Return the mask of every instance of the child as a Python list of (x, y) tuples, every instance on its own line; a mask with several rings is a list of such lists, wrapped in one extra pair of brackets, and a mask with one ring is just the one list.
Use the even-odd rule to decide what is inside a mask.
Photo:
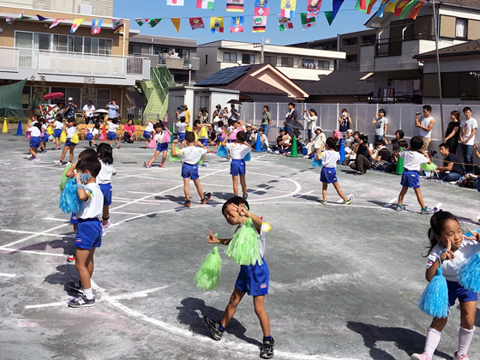
[[(267, 136), (264, 134), (264, 130), (263, 128), (259, 128), (258, 132), (256, 135), (256, 136), (260, 136), (260, 140), (261, 148), (262, 151), (266, 151), (270, 150), (269, 148), (269, 144)], [(256, 137), (255, 140), (256, 142)]]
[(351, 203), (354, 198), (353, 196), (346, 197), (343, 193), (339, 186), (336, 174), (336, 165), (340, 158), (340, 154), (334, 150), (336, 144), (336, 140), (332, 137), (328, 137), (326, 141), (326, 150), (322, 151), (323, 150), (318, 150), (316, 157), (316, 161), (322, 158), (322, 167), (320, 180), (322, 183), (322, 195), (323, 199), (321, 203), (323, 205), (327, 205), (327, 190), (328, 184), (333, 184), (334, 187), (338, 194), (343, 200), (343, 204), (347, 205)]
[(355, 140), (353, 136), (353, 130), (349, 129), (346, 131), (345, 148), (345, 152), (348, 154), (352, 152), (353, 150), (353, 144)]
[(122, 145), (118, 145), (118, 139), (117, 141), (116, 130), (119, 128), (118, 121), (115, 117), (115, 119), (109, 120), (107, 121), (108, 127), (107, 140), (111, 141), (110, 142), (110, 146), (112, 146), (114, 139), (117, 149), (120, 149)]
[[(208, 144), (208, 132), (209, 124), (205, 124), (200, 122), (200, 120), (195, 120), (194, 123), (194, 130), (196, 133), (198, 137), (198, 144), (203, 147), (207, 148)], [(206, 166), (205, 161), (205, 154), (203, 157), (203, 161), (202, 166)]]
[(215, 126), (216, 137), (215, 142), (216, 142), (215, 146), (214, 151), (212, 151), (213, 154), (216, 153), (216, 152), (218, 148), (227, 137), (226, 133), (226, 129), (224, 125), (223, 121), (218, 121), (218, 122)]
[[(458, 274), (469, 258), (480, 251), (480, 234), (476, 233), (471, 237), (464, 237), (458, 220), (452, 213), (440, 211), (434, 214), (430, 220), (430, 228), (428, 233), (431, 245), (428, 254), (428, 261), (426, 273), (426, 281), (431, 281), (440, 265), (438, 258), (440, 258), (443, 275), (447, 279), (448, 293), (448, 301), (450, 308), (454, 305), (458, 297), (461, 311), (461, 323), (458, 336), (458, 347), (454, 355), (453, 360), (468, 360), (467, 353), (470, 344), (473, 338), (475, 328), (474, 323), (478, 297), (477, 293), (469, 291), (459, 284)], [(427, 332), (424, 350), (422, 354), (413, 354), (410, 360), (431, 360), (441, 338), (443, 329), (447, 323), (448, 318), (434, 318)]]
[(185, 140), (185, 134), (187, 125), (185, 116), (180, 117), (180, 121), (176, 123), (177, 130), (179, 143), (179, 147), (180, 149), (182, 148), (182, 144)]
[(148, 122), (146, 129), (144, 131), (143, 135), (145, 139), (146, 148), (148, 149), (148, 146), (151, 139), (153, 135), (154, 130), (154, 126), (153, 122), (149, 121)]
[(411, 139), (410, 146), (410, 151), (403, 151), (397, 155), (404, 159), (404, 170), (401, 181), (402, 189), (398, 198), (398, 205), (395, 211), (401, 211), (405, 209), (403, 205), (403, 199), (409, 188), (413, 188), (417, 197), (417, 199), (421, 207), (421, 214), (431, 214), (432, 210), (426, 207), (420, 190), (419, 173), (421, 169), (421, 164), (427, 163), (430, 164), (431, 162), (429, 155), (425, 150), (421, 150), (424, 145), (423, 137), (415, 136)]
[(156, 132), (155, 139), (157, 145), (156, 150), (150, 162), (145, 161), (144, 163), (145, 167), (150, 168), (152, 163), (155, 161), (158, 156), (162, 153), (162, 162), (160, 165), (161, 168), (164, 168), (168, 150), (168, 145), (169, 143), (165, 141), (165, 131), (172, 135), (168, 128), (163, 129), (163, 124), (155, 124), (154, 128)]
[(90, 130), (86, 130), (88, 131), (86, 137), (86, 138), (89, 142), (89, 147), (91, 148), (94, 146), (96, 146), (95, 139), (96, 138), (98, 137), (100, 130), (100, 123), (96, 122), (94, 126), (90, 132)]
[(237, 133), (237, 143), (228, 143), (225, 139), (223, 145), (226, 146), (231, 156), (230, 173), (232, 177), (234, 195), (238, 197), (238, 178), (240, 175), (240, 182), (242, 187), (243, 197), (245, 200), (248, 198), (247, 187), (245, 177), (246, 171), (244, 157), (253, 150), (250, 145), (245, 143), (246, 137), (246, 133), (242, 131)]
[[(203, 193), (198, 173), (198, 166), (197, 164), (200, 160), (209, 150), (205, 147), (199, 147), (195, 146), (195, 134), (192, 132), (186, 132), (186, 141), (187, 145), (186, 148), (182, 150), (181, 157), (183, 162), (181, 175), (184, 181), (185, 202), (182, 204), (187, 207), (191, 207), (191, 203), (189, 193), (189, 186), (190, 178), (192, 179), (199, 195), (201, 199), (201, 204), (206, 204), (213, 194), (209, 193)], [(177, 156), (175, 145), (172, 145), (172, 155)], [(178, 143), (178, 139), (174, 140), (174, 144)]]
[[(96, 177), (100, 171), (101, 165), (97, 157), (91, 157), (82, 158), (77, 164), (76, 169), (78, 173), (75, 177), (78, 185), (85, 185), (79, 186), (77, 192), (80, 199), (84, 202), (82, 210), (77, 214), (78, 220), (78, 224), (75, 239), (76, 254), (75, 267), (79, 275), (83, 291), (79, 296), (68, 303), (69, 307), (77, 308), (84, 307), (91, 307), (95, 305), (95, 300), (91, 286), (91, 279), (94, 269), (94, 265), (93, 256), (96, 248), (101, 246), (102, 230), (101, 223), (99, 219), (102, 213), (103, 197), (100, 187), (96, 183)], [(86, 179), (82, 184), (82, 175), (88, 175)]]
[(56, 119), (53, 125), (54, 127), (54, 136), (56, 144), (56, 150), (60, 150), (61, 148), (60, 137), (64, 127), (64, 124), (61, 115), (57, 115), (56, 118)]
[[(269, 269), (267, 264), (264, 259), (265, 247), (265, 234), (262, 228), (262, 219), (247, 210), (250, 208), (247, 201), (240, 197), (233, 197), (225, 202), (222, 208), (222, 213), (230, 225), (237, 226), (237, 231), (244, 226), (248, 218), (252, 218), (252, 224), (256, 230), (260, 254), (263, 262), (260, 266), (258, 262), (254, 265), (242, 265), (232, 294), (229, 302), (220, 321), (215, 321), (204, 316), (203, 320), (205, 325), (212, 335), (215, 340), (221, 340), (226, 326), (233, 317), (240, 302), (246, 293), (252, 296), (256, 315), (258, 316), (263, 333), (263, 343), (260, 352), (260, 357), (269, 359), (274, 357), (274, 340), (271, 335), (270, 330), (270, 321), (264, 305), (265, 295), (268, 294), (269, 276)], [(231, 239), (217, 239), (209, 229), (209, 235), (206, 241), (212, 244), (219, 244), (228, 245)]]
[(48, 126), (49, 126), (45, 119), (46, 118), (41, 117), (39, 120), (39, 122), (41, 125), (41, 135), (40, 152), (42, 153), (46, 153), (46, 143), (48, 143), (49, 139), (48, 130)]
[(27, 158), (28, 160), (35, 161), (40, 161), (40, 157), (39, 159), (37, 152), (38, 152), (38, 147), (40, 146), (41, 142), (41, 126), (40, 122), (33, 122), (28, 129), (27, 132), (30, 132), (31, 138), (30, 137), (29, 150), (30, 154)]
[(59, 166), (63, 164), (63, 161), (66, 154), (67, 150), (70, 150), (69, 161), (66, 165), (71, 165), (72, 162), (74, 157), (74, 152), (76, 144), (71, 142), (71, 138), (77, 133), (77, 129), (74, 118), (68, 118), (67, 121), (66, 135), (67, 139), (65, 144), (61, 155), (60, 160), (56, 160), (53, 162)]
[(102, 236), (106, 235), (106, 231), (109, 225), (109, 207), (112, 201), (112, 190), (111, 181), (112, 175), (116, 175), (116, 171), (113, 165), (112, 147), (106, 143), (102, 143), (98, 145), (97, 150), (98, 157), (101, 165), (101, 169), (96, 179), (96, 183), (98, 184), (103, 195), (104, 202), (103, 203), (102, 230)]

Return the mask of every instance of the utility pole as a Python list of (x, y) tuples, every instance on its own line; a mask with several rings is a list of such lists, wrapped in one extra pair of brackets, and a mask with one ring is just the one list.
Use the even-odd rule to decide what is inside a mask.
[(257, 43), (252, 46), (255, 48), (256, 48), (260, 47), (261, 53), (260, 63), (263, 64), (264, 62), (264, 46), (265, 44), (264, 37), (262, 34), (262, 39), (261, 43)]

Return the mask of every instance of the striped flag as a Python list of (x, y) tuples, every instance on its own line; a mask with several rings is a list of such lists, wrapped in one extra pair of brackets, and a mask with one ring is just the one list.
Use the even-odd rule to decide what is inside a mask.
[(420, 10), (424, 4), (424, 3), (425, 2), (422, 1), (418, 2), (409, 14), (409, 18), (411, 18), (415, 20)]
[(226, 11), (231, 12), (243, 12), (244, 10), (244, 0), (227, 0), (226, 3)]
[(112, 21), (112, 29), (114, 33), (117, 33), (123, 26), (124, 28), (124, 20), (121, 18), (113, 18)]
[(210, 27), (211, 31), (213, 34), (218, 33), (223, 33), (224, 31), (224, 21), (223, 17), (211, 17), (210, 20)]
[(91, 31), (92, 35), (95, 35), (100, 33), (101, 32), (101, 28), (103, 21), (103, 19), (92, 19)]
[(214, 9), (214, 0), (197, 0), (196, 4), (196, 8), (212, 10)]
[(266, 31), (267, 17), (268, 16), (255, 16), (253, 20), (254, 21), (253, 28), (252, 32), (257, 33), (261, 33)]

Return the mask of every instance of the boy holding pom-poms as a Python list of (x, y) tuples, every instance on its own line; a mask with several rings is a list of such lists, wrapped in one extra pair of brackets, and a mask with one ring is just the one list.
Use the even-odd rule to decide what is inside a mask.
[[(253, 297), (255, 312), (259, 318), (263, 333), (263, 342), (260, 353), (260, 357), (268, 359), (273, 358), (274, 352), (274, 340), (271, 336), (270, 331), (270, 321), (264, 305), (265, 295), (268, 294), (269, 276), (269, 269), (267, 264), (263, 259), (265, 251), (265, 234), (262, 228), (262, 219), (249, 211), (248, 202), (241, 197), (235, 196), (225, 202), (222, 208), (222, 213), (225, 217), (227, 222), (231, 225), (237, 226), (236, 233), (247, 226), (251, 226), (254, 230), (257, 237), (258, 245), (258, 254), (254, 254), (260, 259), (253, 265), (241, 265), (240, 271), (232, 294), (229, 302), (220, 321), (217, 322), (205, 316), (204, 321), (205, 325), (212, 335), (215, 340), (221, 340), (226, 326), (235, 314), (238, 305), (246, 293)], [(214, 236), (210, 230), (206, 241), (212, 244), (218, 244), (229, 245), (233, 240), (235, 236), (230, 239), (220, 239)], [(231, 254), (228, 255), (233, 258)]]

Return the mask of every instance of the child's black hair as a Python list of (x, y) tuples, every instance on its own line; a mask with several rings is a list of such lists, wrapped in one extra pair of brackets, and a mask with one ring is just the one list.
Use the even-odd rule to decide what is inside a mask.
[(234, 196), (226, 201), (223, 205), (222, 208), (222, 213), (225, 217), (225, 211), (227, 207), (229, 204), (233, 204), (237, 206), (241, 205), (239, 204), (244, 204), (244, 207), (248, 210), (250, 210), (249, 204), (248, 204), (247, 200), (243, 199), (243, 198), (238, 196)]
[(94, 126), (98, 131), (100, 128), (100, 122), (97, 121), (97, 123), (96, 121)]
[(113, 124), (117, 124), (118, 123), (118, 119), (117, 118), (113, 118), (112, 121)]
[(44, 117), (40, 117), (38, 121), (43, 124), (46, 123), (46, 119)]
[(223, 121), (219, 121), (217, 125), (219, 127), (223, 127), (224, 125)]
[(238, 143), (244, 143), (246, 140), (247, 136), (245, 132), (243, 131), (241, 131), (237, 133), (237, 137), (236, 138)]
[(232, 119), (228, 119), (228, 126), (232, 126), (234, 122)]
[(424, 143), (422, 137), (418, 136), (413, 136), (410, 142), (410, 146), (412, 151), (418, 151), (423, 147)]
[(336, 140), (332, 137), (328, 137), (326, 141), (326, 146), (327, 144), (328, 149), (334, 149), (336, 145)]
[(182, 122), (182, 123), (186, 121), (186, 117), (185, 116), (181, 116), (183, 117), (180, 117), (180, 122)]
[(186, 139), (187, 143), (191, 143), (195, 142), (195, 134), (193, 132), (189, 131), (187, 133), (186, 131), (185, 137), (185, 141)]
[(37, 122), (32, 125), (35, 127), (37, 127), (41, 132), (42, 130), (42, 124), (39, 122)]
[(56, 120), (62, 122), (63, 122), (63, 116), (61, 114), (57, 114), (56, 116)]
[(201, 121), (199, 120), (195, 120), (193, 124), (194, 127), (201, 124)]
[(401, 148), (406, 149), (408, 146), (408, 144), (406, 140), (400, 140), (398, 143), (399, 147), (403, 147)]
[(161, 128), (163, 131), (163, 124), (161, 123), (157, 123), (154, 125), (154, 129), (155, 131), (159, 128)]
[(96, 177), (99, 173), (101, 169), (101, 164), (97, 156), (89, 156), (83, 158), (77, 163), (76, 168), (76, 169), (81, 171), (84, 172), (88, 170), (93, 177)]
[(368, 142), (368, 135), (364, 134), (361, 134), (359, 138), (364, 144), (367, 144)]
[(428, 256), (434, 247), (437, 245), (438, 241), (434, 235), (440, 236), (444, 229), (446, 222), (450, 220), (458, 221), (457, 217), (450, 212), (442, 211), (438, 211), (431, 216), (430, 223), (430, 227), (428, 231), (428, 235), (430, 242), (430, 246), (427, 255)]
[(78, 158), (79, 159), (81, 159), (87, 157), (93, 156), (97, 156), (97, 152), (93, 149), (92, 148), (88, 148), (79, 153)]
[(432, 107), (429, 105), (427, 104), (423, 106), (423, 109), (428, 111), (430, 112), (432, 111)]
[(112, 149), (111, 145), (102, 142), (97, 146), (97, 150), (98, 158), (104, 163), (109, 165), (113, 164), (113, 160)]
[(396, 131), (395, 134), (396, 134), (398, 133), (400, 138), (403, 139), (404, 137), (404, 131), (400, 129)]

